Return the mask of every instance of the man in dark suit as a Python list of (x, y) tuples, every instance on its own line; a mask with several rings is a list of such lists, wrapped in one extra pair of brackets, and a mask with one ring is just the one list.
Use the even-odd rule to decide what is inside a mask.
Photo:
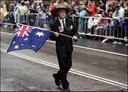
[[(70, 20), (66, 18), (66, 16), (69, 10), (69, 8), (68, 8), (66, 3), (61, 3), (61, 4), (56, 6), (54, 10), (52, 11), (52, 15), (58, 18), (53, 22), (52, 22), (50, 27), (53, 32), (54, 30), (54, 33), (50, 36), (51, 40), (55, 40), (56, 42), (56, 51), (59, 64), (59, 66), (60, 70), (55, 74), (53, 74), (54, 79), (55, 77), (55, 82), (57, 86), (60, 86), (61, 83), (64, 90), (69, 90), (69, 83), (67, 79), (67, 74), (70, 69), (72, 65), (72, 58), (73, 44), (73, 40), (75, 40), (75, 42), (78, 38), (78, 34), (73, 22)], [(60, 34), (64, 34), (69, 36), (71, 37), (67, 37)]]

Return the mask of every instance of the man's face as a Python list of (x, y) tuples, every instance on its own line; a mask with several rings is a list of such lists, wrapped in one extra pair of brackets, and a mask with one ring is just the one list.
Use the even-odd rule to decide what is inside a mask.
[(66, 17), (66, 10), (59, 10), (58, 13), (59, 18), (63, 18), (62, 19)]

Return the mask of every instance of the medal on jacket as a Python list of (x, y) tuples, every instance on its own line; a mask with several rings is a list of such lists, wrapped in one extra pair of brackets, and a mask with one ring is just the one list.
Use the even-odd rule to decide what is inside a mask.
[(63, 32), (63, 30), (61, 26), (57, 27), (59, 28), (59, 32)]

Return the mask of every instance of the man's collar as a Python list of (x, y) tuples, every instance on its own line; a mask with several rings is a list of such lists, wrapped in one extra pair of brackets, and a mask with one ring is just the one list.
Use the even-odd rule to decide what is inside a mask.
[(59, 18), (59, 22), (60, 21), (64, 20), (65, 22), (65, 18), (63, 19)]

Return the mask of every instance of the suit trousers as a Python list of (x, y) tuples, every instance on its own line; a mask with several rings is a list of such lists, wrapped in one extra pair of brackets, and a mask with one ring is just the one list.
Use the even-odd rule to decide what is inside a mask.
[(70, 69), (72, 65), (72, 52), (69, 52), (65, 50), (64, 52), (60, 54), (61, 53), (57, 53), (57, 56), (60, 70), (58, 71), (57, 75), (61, 81), (63, 89), (64, 88), (68, 88), (69, 86), (69, 82), (67, 80), (67, 74)]

